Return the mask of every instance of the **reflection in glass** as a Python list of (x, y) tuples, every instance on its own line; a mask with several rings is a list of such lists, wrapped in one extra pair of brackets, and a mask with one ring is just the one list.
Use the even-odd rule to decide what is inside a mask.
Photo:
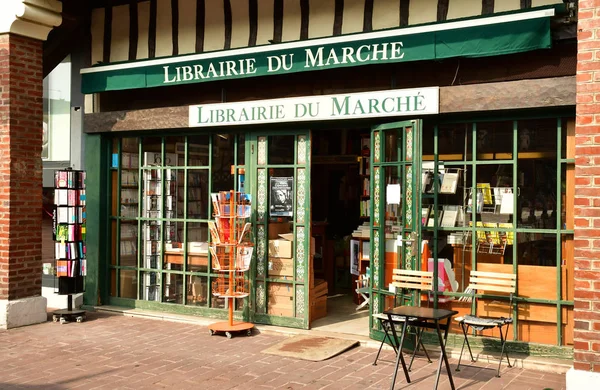
[(159, 221), (144, 221), (142, 227), (144, 234), (142, 252), (142, 268), (158, 269), (160, 263), (161, 253), (161, 226)]
[(149, 167), (153, 166), (158, 167), (163, 166), (162, 155), (162, 139), (159, 137), (146, 137), (142, 139), (142, 150), (143, 154), (142, 163), (144, 167)]
[(477, 153), (477, 160), (488, 160), (513, 159), (513, 121), (504, 121), (502, 122), (478, 122), (476, 125), (476, 131), (477, 137), (476, 141)]
[[(472, 153), (472, 130), (473, 126), (472, 123), (459, 123), (457, 124), (442, 124), (438, 126), (438, 146), (439, 158), (441, 161), (470, 160)], [(433, 150), (431, 147), (431, 157), (427, 160), (433, 160)], [(425, 153), (426, 145), (426, 140), (423, 144), (424, 155)]]
[(205, 276), (189, 275), (189, 283), (187, 287), (187, 304), (190, 305), (203, 306), (207, 306), (208, 298), (208, 286), (207, 277)]
[[(209, 166), (209, 135), (195, 135), (188, 137), (188, 157), (187, 166)], [(177, 149), (179, 153), (183, 154), (185, 152), (181, 149), (185, 146), (182, 144), (177, 144)]]
[(183, 282), (184, 276), (180, 274), (163, 273), (163, 302), (179, 304), (183, 304)]
[(385, 153), (384, 160), (386, 162), (396, 162), (401, 154), (402, 146), (402, 133), (397, 129), (383, 131), (384, 140), (385, 144), (384, 153)]
[(517, 259), (519, 265), (556, 266), (557, 262), (556, 233), (517, 233)]
[(120, 297), (123, 298), (137, 299), (137, 295), (136, 291), (137, 285), (137, 272), (134, 270), (120, 270)]
[(160, 301), (160, 274), (156, 272), (141, 272), (140, 295), (140, 299), (148, 301)]
[(295, 136), (291, 135), (283, 135), (279, 136), (268, 136), (268, 164), (294, 164)]
[(137, 266), (137, 241), (138, 235), (137, 222), (129, 221), (120, 221), (120, 242), (119, 251), (120, 265), (133, 267)]
[(215, 193), (221, 191), (228, 191), (232, 189), (234, 185), (234, 177), (231, 171), (231, 167), (234, 163), (234, 150), (233, 135), (227, 134), (213, 135), (212, 154), (211, 176), (212, 184), (212, 192)]
[(181, 136), (170, 136), (165, 138), (165, 149), (167, 158), (165, 160), (163, 166), (169, 166), (171, 167), (176, 166), (180, 166), (184, 165), (184, 154), (180, 152), (179, 148), (183, 145), (185, 141), (185, 137)]
[(198, 170), (193, 170), (188, 170), (187, 199), (187, 218), (192, 219), (207, 219), (209, 216), (209, 205), (210, 203), (208, 189), (208, 182), (209, 178), (208, 174), (208, 170), (204, 169)]
[(187, 267), (188, 271), (197, 272), (208, 272), (208, 227), (206, 223), (187, 223), (187, 236), (188, 248)]

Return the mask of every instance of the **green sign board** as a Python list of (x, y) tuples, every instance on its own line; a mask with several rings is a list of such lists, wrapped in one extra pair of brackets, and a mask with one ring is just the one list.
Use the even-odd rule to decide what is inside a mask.
[(438, 59), (464, 56), (471, 57), (505, 54), (551, 47), (549, 16), (555, 12), (553, 8), (514, 15), (507, 15), (444, 23), (425, 26), (389, 30), (255, 47), (99, 66), (82, 70), (82, 93), (91, 93), (114, 90), (167, 86), (251, 77), (287, 74), (344, 67)]

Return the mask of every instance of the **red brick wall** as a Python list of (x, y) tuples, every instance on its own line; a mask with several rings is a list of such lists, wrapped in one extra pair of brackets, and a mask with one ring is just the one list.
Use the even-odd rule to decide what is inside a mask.
[(576, 163), (575, 173), (576, 177), (575, 203), (575, 290), (574, 369), (600, 372), (600, 27), (600, 0), (581, 0), (579, 4), (577, 84)]
[(41, 158), (43, 102), (42, 42), (37, 40), (9, 34), (1, 34), (0, 39), (0, 299), (17, 299), (41, 294), (41, 241), (42, 195), (42, 165)]

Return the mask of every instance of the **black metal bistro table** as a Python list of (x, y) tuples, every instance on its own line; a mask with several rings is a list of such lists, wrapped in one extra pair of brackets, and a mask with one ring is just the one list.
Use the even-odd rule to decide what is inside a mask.
[[(392, 324), (392, 316), (404, 317), (405, 321), (402, 324), (402, 329), (399, 341), (397, 345), (398, 351), (391, 387), (392, 390), (394, 389), (395, 382), (399, 364), (401, 363), (407, 382), (410, 383), (410, 377), (403, 357), (402, 350), (407, 327), (410, 326), (417, 328), (436, 329), (441, 350), (434, 389), (437, 389), (438, 384), (443, 361), (445, 365), (451, 387), (454, 390), (455, 388), (453, 381), (450, 366), (446, 354), (445, 345), (452, 316), (458, 314), (458, 312), (449, 310), (407, 306), (401, 306), (383, 312), (388, 316), (389, 320)], [(395, 340), (397, 340), (397, 335), (394, 325), (391, 329)], [(442, 330), (445, 332), (442, 337)], [(445, 321), (444, 323), (439, 323)]]

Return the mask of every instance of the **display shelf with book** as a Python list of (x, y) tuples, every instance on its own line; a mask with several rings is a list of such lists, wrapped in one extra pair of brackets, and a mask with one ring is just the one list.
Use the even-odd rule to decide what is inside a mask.
[(370, 197), (371, 193), (370, 170), (370, 136), (361, 136), (361, 154), (357, 157), (359, 173), (360, 197), (359, 195), (360, 203), (360, 219), (370, 219)]
[(86, 216), (85, 171), (67, 169), (55, 171), (54, 186), (53, 241), (55, 241), (54, 272), (56, 279), (55, 289), (58, 294), (67, 296), (67, 309), (53, 311), (53, 321), (64, 323), (71, 319), (81, 322), (85, 319), (85, 311), (72, 308), (72, 295), (84, 292), (84, 278), (86, 274)]
[(233, 312), (235, 304), (235, 299), (246, 298), (249, 294), (249, 281), (245, 274), (249, 270), (253, 253), (253, 246), (251, 238), (251, 223), (247, 222), (251, 216), (251, 199), (249, 194), (233, 191), (219, 192), (211, 195), (215, 221), (208, 222), (211, 239), (209, 250), (212, 258), (213, 269), (220, 274), (212, 283), (212, 294), (216, 297), (226, 299), (228, 310), (228, 321), (215, 323), (208, 326), (211, 335), (223, 331), (228, 338), (232, 338), (234, 332), (245, 332), (250, 337), (254, 326), (252, 323), (233, 321)]

